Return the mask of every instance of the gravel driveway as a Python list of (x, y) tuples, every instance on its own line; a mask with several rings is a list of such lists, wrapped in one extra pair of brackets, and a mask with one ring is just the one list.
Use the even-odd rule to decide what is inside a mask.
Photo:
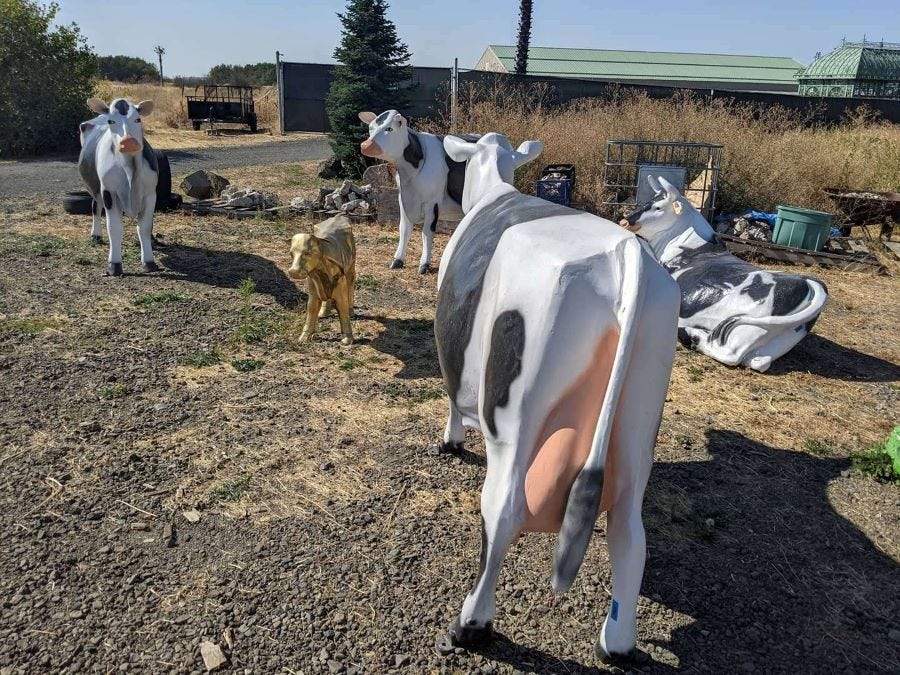
[[(171, 150), (167, 151), (173, 176), (197, 168), (213, 170), (235, 167), (294, 162), (322, 159), (331, 154), (326, 137), (322, 137), (238, 147)], [(18, 162), (0, 163), (0, 199), (39, 194), (61, 193), (66, 191), (83, 189), (83, 184), (77, 171), (77, 155), (67, 158), (51, 160), (33, 160)]]

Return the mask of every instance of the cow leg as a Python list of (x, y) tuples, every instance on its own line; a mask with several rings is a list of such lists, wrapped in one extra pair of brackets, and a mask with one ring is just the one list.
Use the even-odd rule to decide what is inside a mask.
[(452, 399), (448, 399), (449, 409), (449, 414), (443, 437), (443, 441), (440, 448), (440, 452), (448, 452), (456, 454), (462, 451), (465, 437), (465, 429), (462, 421), (462, 417)]
[(107, 276), (122, 276), (123, 272), (122, 267), (122, 256), (123, 228), (122, 213), (116, 204), (106, 206), (107, 231), (109, 242), (109, 247), (108, 263), (106, 273)]
[(141, 249), (141, 268), (143, 272), (151, 272), (158, 271), (158, 266), (155, 262), (154, 255), (152, 249), (152, 230), (156, 199), (155, 191), (144, 199), (143, 209), (138, 218), (137, 231)]
[(476, 648), (490, 640), (492, 635), (492, 624), (496, 611), (496, 585), (508, 548), (520, 534), (525, 518), (524, 476), (518, 477), (514, 466), (502, 465), (492, 470), (491, 461), (503, 461), (504, 457), (515, 458), (517, 448), (513, 445), (486, 440), (489, 463), (481, 498), (482, 526), (482, 541), (479, 573), (473, 588), (464, 601), (460, 615), (451, 624), (448, 633), (438, 638), (436, 646), (440, 653), (447, 654), (455, 647)]
[(654, 278), (665, 282), (663, 269), (654, 267), (648, 271), (649, 278), (632, 351), (614, 421), (607, 464), (610, 468), (607, 477), (611, 496), (607, 517), (607, 540), (612, 571), (612, 597), (610, 607), (595, 647), (595, 654), (603, 661), (627, 660), (634, 656), (637, 631), (636, 610), (646, 555), (646, 543), (641, 511), (644, 494), (652, 466), (653, 452), (674, 356), (675, 321), (670, 308), (678, 306), (677, 290), (667, 284), (653, 284)]
[(322, 304), (322, 300), (310, 293), (307, 308), (306, 322), (299, 339), (301, 342), (312, 341), (316, 330), (316, 324), (320, 308)]
[(420, 274), (425, 274), (431, 271), (430, 264), (432, 255), (434, 234), (435, 234), (439, 215), (439, 208), (437, 203), (432, 206), (425, 209), (426, 217), (426, 221), (423, 225), (422, 232), (422, 253), (418, 270)]
[(393, 269), (403, 268), (405, 263), (405, 258), (407, 246), (413, 230), (413, 223), (407, 216), (401, 202), (399, 232), (400, 230), (400, 240), (392, 262), (389, 267)]
[(96, 195), (92, 202), (92, 223), (90, 235), (93, 243), (102, 243), (102, 216), (103, 208), (100, 195)]

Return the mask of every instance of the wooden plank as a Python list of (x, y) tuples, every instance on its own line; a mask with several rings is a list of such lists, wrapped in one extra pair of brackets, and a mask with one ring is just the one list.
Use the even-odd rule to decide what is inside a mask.
[(858, 253), (841, 255), (832, 253), (810, 251), (777, 245), (772, 243), (741, 239), (730, 235), (717, 235), (724, 243), (728, 249), (734, 253), (747, 253), (758, 254), (777, 261), (834, 267), (848, 271), (863, 271), (877, 274), (885, 271), (883, 266), (872, 255)]

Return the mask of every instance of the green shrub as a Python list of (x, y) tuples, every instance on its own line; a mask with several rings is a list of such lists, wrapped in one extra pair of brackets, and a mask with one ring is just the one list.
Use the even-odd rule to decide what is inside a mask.
[(851, 458), (854, 468), (868, 474), (881, 481), (895, 483), (900, 485), (900, 426), (897, 426), (884, 443), (861, 453), (854, 454)]

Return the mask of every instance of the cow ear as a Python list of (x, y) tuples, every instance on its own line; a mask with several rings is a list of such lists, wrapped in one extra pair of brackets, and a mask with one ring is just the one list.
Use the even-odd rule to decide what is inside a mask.
[(87, 101), (87, 106), (94, 112), (98, 114), (107, 114), (109, 111), (109, 107), (106, 103), (101, 100), (97, 98), (89, 98)]
[(460, 162), (464, 162), (474, 155), (477, 149), (477, 144), (468, 142), (460, 138), (449, 135), (444, 138), (443, 142), (444, 148), (450, 158), (455, 161)]
[(149, 116), (153, 112), (154, 108), (154, 104), (152, 100), (144, 100), (139, 103), (136, 107), (140, 115), (144, 117)]
[(367, 124), (371, 123), (376, 117), (375, 113), (367, 111), (358, 113), (359, 119), (363, 122)]
[(544, 148), (544, 144), (539, 141), (524, 141), (513, 154), (513, 159), (514, 167), (517, 168), (537, 158), (542, 152)]
[(670, 183), (664, 178), (661, 175), (658, 180), (660, 185), (666, 192), (666, 197), (669, 202), (672, 203), (679, 199), (681, 195), (679, 191)]
[(656, 178), (652, 174), (648, 174), (647, 177), (648, 182), (655, 195), (657, 195), (662, 192), (662, 188)]

